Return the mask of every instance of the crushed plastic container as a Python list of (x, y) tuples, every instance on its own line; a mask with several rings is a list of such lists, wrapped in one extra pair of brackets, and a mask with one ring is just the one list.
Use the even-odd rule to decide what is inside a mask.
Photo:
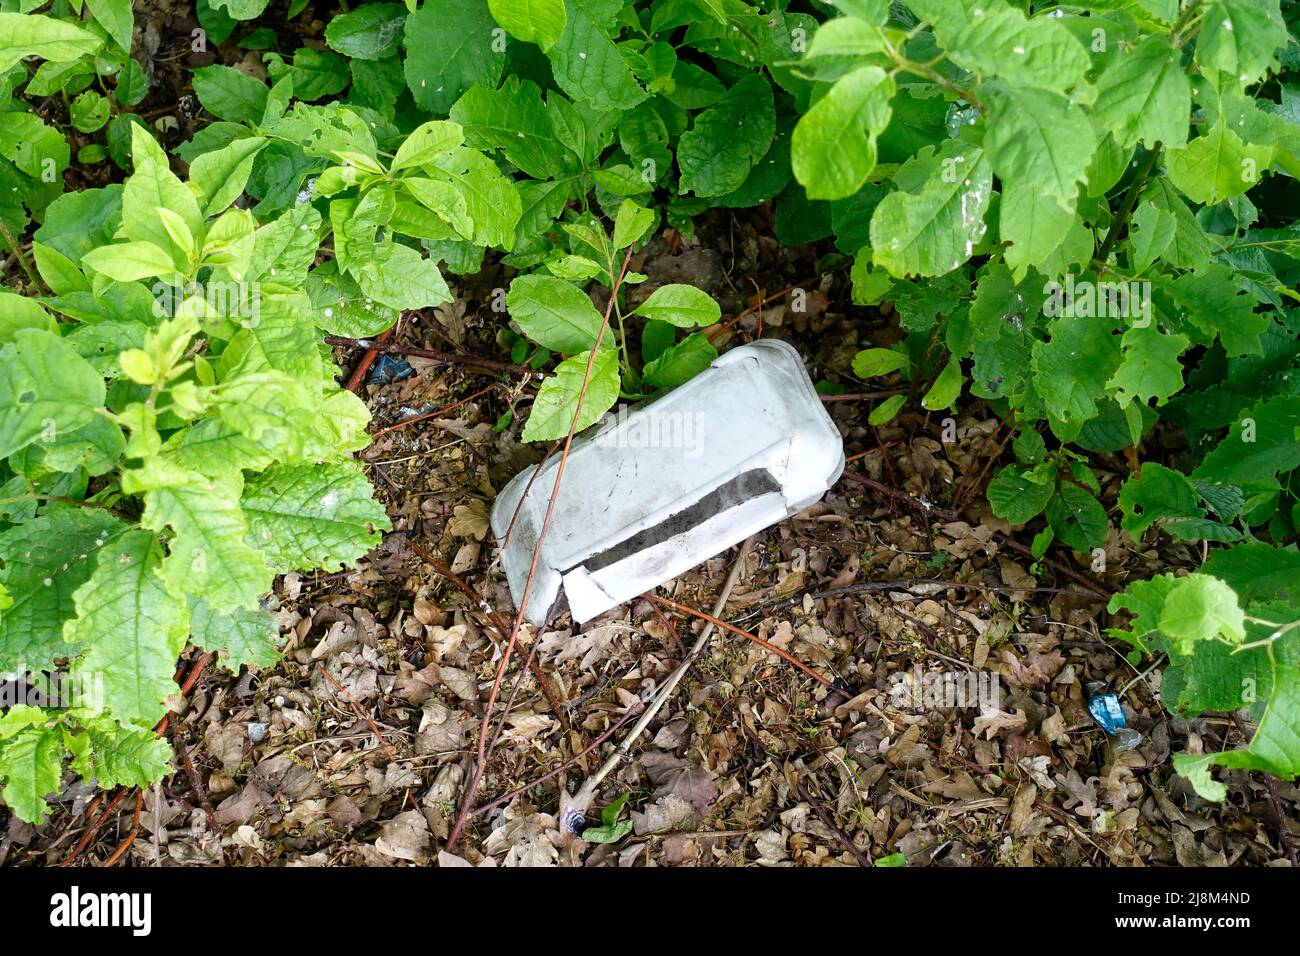
[[(542, 626), (563, 590), (573, 619), (580, 623), (659, 585), (816, 502), (839, 477), (845, 465), (842, 438), (825, 409), (794, 347), (770, 338), (731, 349), (693, 379), (657, 399), (613, 412), (573, 443), (525, 611), (526, 620)], [(518, 515), (501, 559), (515, 602), (521, 599), (559, 463), (557, 454), (541, 470), (524, 496), (535, 466), (516, 475), (497, 496), (490, 519), (498, 542), (504, 539), (518, 507)]]

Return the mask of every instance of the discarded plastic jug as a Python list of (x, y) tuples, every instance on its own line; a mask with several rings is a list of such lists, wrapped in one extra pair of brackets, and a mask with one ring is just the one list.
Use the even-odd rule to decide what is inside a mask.
[[(608, 414), (592, 431), (573, 442), (525, 610), (525, 619), (542, 626), (563, 590), (573, 619), (580, 623), (657, 586), (816, 502), (838, 480), (845, 463), (841, 436), (825, 410), (795, 348), (779, 340), (765, 339), (732, 349), (715, 360), (711, 367), (662, 397)], [(521, 600), (560, 460), (557, 454), (533, 477), (535, 466), (516, 475), (499, 494), (491, 512), (492, 528), (499, 542), (515, 522), (501, 558), (514, 600)]]

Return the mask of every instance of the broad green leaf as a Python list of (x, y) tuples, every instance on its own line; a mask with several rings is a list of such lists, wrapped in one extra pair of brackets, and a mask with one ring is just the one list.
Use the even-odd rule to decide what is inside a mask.
[(1135, 399), (1146, 405), (1154, 398), (1157, 405), (1162, 404), (1183, 387), (1182, 367), (1179, 358), (1189, 345), (1187, 337), (1180, 334), (1163, 332), (1154, 323), (1142, 327), (1134, 326), (1122, 335), (1122, 360), (1106, 387), (1121, 406), (1125, 406)]
[(1123, 513), (1121, 527), (1135, 538), (1157, 521), (1172, 518), (1202, 517), (1203, 512), (1193, 485), (1184, 474), (1153, 462), (1143, 464), (1141, 475), (1129, 478), (1120, 490), (1118, 502)]
[(1040, 15), (1028, 20), (1021, 11), (1008, 7), (980, 11), (978, 4), (962, 27), (952, 31), (940, 29), (939, 38), (953, 62), (973, 73), (995, 75), (1011, 81), (1064, 93), (1081, 82), (1091, 65), (1087, 52), (1071, 32), (1049, 16)]
[(423, 124), (411, 132), (403, 141), (394, 158), (389, 171), (393, 172), (412, 167), (418, 167), (435, 160), (451, 152), (462, 144), (464, 140), (463, 129), (457, 122), (435, 120)]
[(1196, 44), (1196, 59), (1202, 66), (1228, 74), (1243, 85), (1256, 83), (1267, 72), (1278, 67), (1277, 51), (1287, 46), (1290, 40), (1278, 0), (1215, 0), (1206, 5), (1201, 17), (1202, 25)]
[(876, 138), (889, 124), (892, 115), (890, 105), (895, 89), (894, 80), (877, 66), (866, 66), (838, 79), (822, 99), (818, 100), (795, 126), (791, 147), (792, 171), (812, 199), (842, 199), (853, 195), (865, 184), (876, 164)]
[(63, 643), (63, 622), (73, 614), (72, 594), (92, 575), (100, 549), (126, 526), (104, 510), (56, 505), (29, 521), (0, 532), (0, 555), (4, 555), (4, 566), (0, 570), (0, 584), (7, 590), (11, 604), (0, 613), (0, 673), (22, 666), (32, 670), (51, 669), (54, 658), (75, 651)]
[(887, 398), (873, 409), (868, 417), (869, 424), (873, 426), (881, 426), (892, 420), (902, 408), (906, 401), (906, 395), (895, 395)]
[(452, 296), (436, 262), (413, 249), (396, 242), (374, 247), (372, 255), (354, 268), (352, 272), (364, 294), (378, 303), (400, 311), (433, 307), (452, 301)]
[(272, 574), (261, 552), (246, 544), (247, 521), (240, 504), (241, 476), (237, 473), (221, 477), (208, 477), (173, 467), (163, 469), (160, 462), (123, 477), (126, 490), (143, 491), (145, 505), (141, 526), (160, 532), (170, 527), (174, 533), (162, 570), (163, 577), (176, 592), (207, 598), (213, 609), (224, 610), (256, 607), (261, 596), (271, 585)]
[[(544, 179), (577, 172), (583, 165), (583, 157), (576, 155), (559, 140), (555, 126), (558, 108), (544, 104), (540, 88), (532, 81), (511, 75), (506, 78), (499, 90), (475, 84), (451, 108), (451, 118), (462, 126), (467, 145), (480, 149), (500, 149), (507, 160), (529, 176)], [(552, 91), (551, 99), (560, 96)]]
[(902, 169), (916, 174), (909, 187), (889, 194), (877, 206), (870, 225), (871, 245), (875, 263), (897, 277), (913, 275), (936, 276), (947, 274), (969, 259), (986, 230), (984, 219), (992, 190), (992, 176), (988, 162), (979, 148), (949, 140), (937, 153), (926, 150)]
[(1221, 580), (1205, 574), (1193, 573), (1176, 580), (1167, 593), (1158, 624), (1160, 632), (1173, 642), (1182, 653), (1191, 653), (1196, 642), (1223, 638), (1232, 643), (1241, 643), (1245, 636), (1244, 615), (1235, 592)]
[(930, 388), (922, 399), (922, 407), (931, 411), (953, 407), (960, 394), (963, 381), (959, 359), (954, 356), (950, 358)]
[(164, 558), (161, 545), (154, 533), (127, 530), (100, 550), (94, 574), (73, 595), (77, 615), (65, 624), (65, 641), (88, 649), (77, 664), (75, 672), (101, 681), (105, 706), (118, 721), (144, 728), (154, 725), (165, 714), (164, 699), (176, 689), (173, 679), (176, 658), (184, 646), (188, 628), (188, 610), (181, 592), (170, 589), (161, 573)]
[(908, 358), (902, 353), (893, 349), (871, 348), (857, 352), (852, 361), (853, 374), (862, 380), (900, 370), (908, 365)]
[(523, 441), (550, 441), (568, 436), (571, 425), (575, 434), (595, 423), (617, 401), (620, 384), (617, 353), (611, 349), (602, 349), (596, 354), (581, 409), (575, 425), (574, 417), (578, 410), (578, 400), (582, 393), (591, 352), (583, 352), (566, 359), (557, 366), (555, 373), (544, 381), (534, 402), (522, 435)]
[(226, 613), (212, 611), (205, 600), (199, 599), (190, 603), (190, 625), (191, 641), (206, 651), (221, 652), (221, 664), (234, 672), (245, 664), (258, 668), (272, 667), (279, 659), (279, 628), (270, 613), (259, 608), (254, 610), (240, 609)]
[(1129, 234), (1129, 244), (1131, 255), (1131, 266), (1138, 275), (1145, 272), (1172, 246), (1177, 234), (1177, 220), (1171, 211), (1157, 207), (1153, 202), (1142, 202), (1132, 216)]
[(507, 297), (507, 306), (513, 319), (530, 339), (546, 348), (568, 355), (586, 351), (594, 347), (603, 319), (585, 293), (570, 282), (555, 277), (540, 275), (524, 275), (513, 280)]
[(131, 136), (134, 172), (126, 181), (122, 194), (122, 237), (131, 241), (150, 242), (162, 249), (172, 249), (171, 237), (156, 212), (160, 207), (171, 211), (181, 218), (193, 237), (204, 235), (204, 221), (193, 191), (170, 170), (168, 158), (151, 134), (138, 125), (132, 125)]
[(775, 132), (775, 117), (771, 87), (760, 75), (746, 75), (731, 88), (723, 98), (696, 118), (693, 127), (681, 136), (676, 154), (681, 171), (680, 188), (681, 193), (691, 192), (700, 197), (720, 196), (738, 189), (745, 181), (754, 165), (766, 154)]
[(1099, 78), (1093, 114), (1121, 147), (1130, 147), (1140, 142), (1151, 149), (1159, 142), (1174, 150), (1186, 144), (1191, 106), (1191, 86), (1179, 60), (1179, 56), (1164, 36), (1153, 35), (1145, 38), (1131, 50), (1115, 58)]
[(265, 83), (237, 69), (218, 64), (198, 68), (191, 76), (195, 94), (203, 106), (219, 119), (234, 123), (254, 123), (261, 119), (266, 108), (269, 90)]
[(19, 818), (31, 823), (40, 823), (51, 809), (45, 798), (61, 791), (62, 763), (64, 753), (61, 734), (58, 728), (32, 727), (7, 740), (0, 741), (0, 781), (4, 786), (1, 792), (6, 804)]
[(1194, 202), (1212, 204), (1241, 195), (1257, 183), (1271, 162), (1274, 149), (1272, 145), (1248, 145), (1221, 119), (1206, 133), (1195, 138), (1183, 148), (1166, 152), (1166, 163), (1169, 179), (1182, 193)]
[(983, 144), (990, 165), (1003, 184), (1030, 186), (1052, 199), (1065, 210), (1074, 211), (1079, 184), (1083, 183), (1096, 145), (1095, 135), (1087, 115), (1062, 95), (1046, 90), (997, 82), (981, 87), (982, 97), (990, 103), (987, 132)]
[(84, 722), (84, 732), (66, 741), (75, 755), (71, 768), (85, 779), (93, 779), (101, 787), (145, 787), (167, 775), (171, 769), (172, 746), (167, 739), (158, 737), (152, 728), (139, 729), (122, 726), (105, 716)]
[(111, 279), (121, 282), (128, 282), (157, 277), (171, 277), (178, 273), (172, 256), (167, 250), (150, 241), (130, 241), (103, 246), (88, 253), (81, 260), (86, 266)]
[(268, 143), (262, 137), (245, 137), (234, 141), (226, 147), (203, 154), (192, 163), (190, 169), (190, 184), (197, 188), (202, 199), (202, 216), (213, 217), (223, 211), (243, 193), (257, 155)]
[(445, 116), (460, 96), (476, 83), (494, 88), (501, 78), (506, 62), (506, 54), (497, 45), (493, 32), (496, 26), (485, 0), (428, 0), (407, 16), (404, 27), (405, 75), (417, 105), (438, 116)]
[(1076, 213), (1061, 206), (1053, 199), (1041, 193), (1033, 183), (1004, 184), (1001, 198), (998, 227), (1001, 240), (1010, 244), (1005, 248), (1005, 260), (1016, 282), (1023, 282), (1031, 267), (1046, 277), (1057, 277), (1077, 270), (1091, 259), (1094, 247), (1093, 235)]
[(545, 52), (561, 39), (567, 24), (565, 0), (487, 0), (494, 19), (512, 36), (522, 41), (536, 44)]
[(649, 319), (667, 322), (680, 328), (704, 327), (717, 322), (721, 315), (720, 305), (709, 294), (693, 286), (673, 283), (662, 286), (655, 290), (634, 312)]
[(569, 97), (600, 111), (627, 110), (648, 97), (637, 81), (628, 63), (611, 38), (624, 0), (565, 0), (567, 20), (562, 33), (548, 51), (556, 85)]
[(102, 45), (102, 40), (72, 23), (46, 16), (5, 12), (0, 14), (0, 72), (6, 72), (27, 56), (37, 56), (48, 61), (57, 63), (69, 61), (97, 52)]
[(102, 377), (74, 348), (56, 334), (42, 328), (20, 328), (13, 333), (11, 343), (0, 348), (0, 458), (7, 457), (35, 440), (55, 444), (65, 435), (90, 423), (104, 402), (106, 393)]
[(336, 570), (344, 564), (355, 562), (380, 542), (380, 531), (392, 529), (382, 506), (374, 499), (373, 491), (360, 468), (350, 461), (316, 465), (274, 466), (248, 480), (241, 503), (248, 520), (248, 539), (264, 552), (273, 569), (280, 573), (294, 568)]
[(703, 333), (696, 332), (688, 336), (681, 342), (668, 347), (656, 358), (645, 365), (643, 377), (646, 382), (662, 388), (676, 387), (708, 368), (717, 357), (717, 350)]
[(479, 245), (510, 249), (513, 244), (516, 225), (522, 214), (522, 199), (512, 180), (505, 176), (491, 159), (475, 150), (462, 147), (423, 169), (427, 174), (441, 178), (456, 186), (465, 200), (467, 213), (474, 228), (473, 242)]
[(326, 27), (325, 38), (331, 49), (353, 60), (373, 61), (396, 55), (400, 46), (406, 14), (405, 6), (397, 3), (369, 3), (332, 18)]
[(641, 240), (656, 221), (655, 211), (643, 207), (629, 199), (624, 199), (617, 212), (611, 239), (614, 250), (620, 250)]
[(1300, 553), (1260, 542), (1249, 542), (1232, 548), (1213, 551), (1201, 568), (1203, 572), (1225, 581), (1246, 602), (1276, 600), (1291, 603), (1300, 602)]
[(24, 328), (40, 329), (58, 335), (58, 327), (52, 316), (34, 300), (13, 293), (0, 291), (0, 344), (12, 341), (15, 333)]
[(1106, 384), (1121, 362), (1119, 339), (1112, 334), (1105, 320), (1097, 319), (1082, 320), (1067, 316), (1053, 320), (1048, 327), (1050, 341), (1035, 343), (1032, 349), (1033, 384), (1049, 415), (1054, 432), (1064, 440), (1073, 440), (1085, 423), (1097, 414), (1097, 402), (1104, 395)]
[(1058, 483), (1057, 492), (1048, 503), (1045, 510), (1049, 522), (1059, 540), (1073, 549), (1084, 551), (1102, 546), (1106, 541), (1107, 523), (1105, 511), (1096, 499), (1087, 489), (1068, 481)]
[(95, 20), (100, 24), (123, 50), (130, 51), (132, 44), (133, 16), (132, 11), (132, 0), (86, 0), (86, 4)]
[(1015, 525), (1022, 525), (1044, 511), (1055, 492), (1054, 470), (1049, 467), (1026, 469), (1011, 465), (1000, 470), (989, 483), (986, 494), (994, 513)]
[(1224, 483), (1272, 480), (1280, 472), (1290, 471), (1300, 466), (1300, 443), (1295, 439), (1300, 425), (1300, 397), (1282, 395), (1247, 410), (1232, 426), (1228, 434), (1205, 458), (1193, 473), (1192, 478)]

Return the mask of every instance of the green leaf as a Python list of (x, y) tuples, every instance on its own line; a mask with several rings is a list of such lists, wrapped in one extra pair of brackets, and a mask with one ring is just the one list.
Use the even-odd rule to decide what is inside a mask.
[(1254, 84), (1267, 72), (1278, 67), (1277, 51), (1287, 46), (1290, 41), (1286, 25), (1281, 13), (1279, 0), (1216, 0), (1206, 5), (1201, 17), (1202, 26), (1196, 45), (1196, 59), (1203, 67), (1224, 72), (1244, 85)]
[(396, 54), (400, 46), (406, 14), (405, 6), (395, 3), (370, 3), (332, 18), (326, 27), (325, 38), (331, 49), (354, 60), (371, 61), (379, 60)]
[(275, 466), (249, 479), (241, 502), (248, 521), (248, 539), (264, 552), (273, 569), (280, 573), (294, 568), (336, 570), (346, 563), (353, 563), (380, 542), (380, 530), (390, 530), (392, 526), (359, 467), (350, 461), (314, 465)]
[(992, 173), (981, 149), (949, 140), (937, 153), (927, 148), (901, 169), (895, 180), (905, 179), (908, 186), (886, 196), (878, 205), (872, 217), (870, 229), (872, 251), (875, 263), (897, 277), (913, 275), (938, 276), (952, 271), (968, 259), (985, 232), (984, 216), (992, 191)]
[(868, 417), (868, 423), (873, 426), (880, 426), (886, 424), (894, 418), (905, 403), (907, 397), (901, 394), (888, 397), (873, 409)]
[(2, 794), (6, 804), (19, 818), (31, 823), (40, 823), (51, 808), (44, 798), (61, 790), (63, 750), (61, 732), (56, 728), (34, 727), (0, 743), (0, 782), (5, 784)]
[(90, 423), (104, 402), (106, 393), (102, 377), (74, 348), (56, 334), (41, 328), (20, 328), (12, 334), (12, 343), (0, 348), (0, 458), (7, 457), (34, 441), (57, 443), (65, 435)]
[(649, 319), (667, 322), (679, 328), (692, 328), (709, 326), (719, 321), (721, 314), (720, 306), (709, 294), (698, 288), (684, 284), (670, 283), (657, 288), (634, 312)]
[(943, 23), (936, 24), (940, 42), (954, 63), (971, 72), (998, 75), (1010, 81), (1064, 93), (1082, 81), (1091, 64), (1086, 50), (1069, 30), (1052, 18), (1042, 15), (1029, 19), (1018, 9), (1004, 7), (971, 14), (959, 29), (945, 29)]
[(116, 243), (101, 247), (86, 254), (81, 261), (90, 268), (115, 281), (128, 282), (157, 277), (170, 277), (177, 273), (176, 266), (170, 253), (152, 242), (146, 241)]
[(631, 820), (619, 822), (618, 817), (630, 797), (630, 793), (624, 793), (601, 810), (601, 827), (587, 827), (582, 833), (582, 840), (592, 843), (615, 843), (631, 832), (633, 825)]
[(817, 101), (795, 126), (791, 148), (792, 167), (795, 176), (805, 188), (810, 199), (842, 199), (854, 195), (866, 183), (876, 164), (876, 138), (889, 124), (892, 115), (890, 103), (895, 91), (894, 80), (877, 66), (864, 66), (837, 80), (823, 98)]
[(1241, 643), (1245, 637), (1244, 616), (1235, 592), (1223, 581), (1205, 574), (1193, 573), (1176, 580), (1166, 595), (1158, 623), (1159, 631), (1176, 645), (1181, 653), (1190, 654), (1197, 642), (1224, 638), (1232, 643)]
[(1300, 466), (1300, 443), (1295, 439), (1300, 425), (1300, 397), (1282, 395), (1247, 410), (1232, 426), (1228, 435), (1205, 458), (1192, 474), (1192, 478), (1223, 483), (1244, 483), (1272, 480), (1280, 472), (1288, 472)]
[(1022, 468), (1013, 465), (1002, 468), (989, 483), (986, 494), (994, 513), (1014, 525), (1022, 525), (1044, 511), (1055, 492), (1054, 470), (1050, 467)]
[(108, 100), (96, 92), (87, 90), (77, 96), (69, 106), (69, 118), (74, 128), (83, 133), (92, 133), (98, 130), (108, 122), (110, 115), (110, 106)]
[(1160, 406), (1183, 387), (1182, 365), (1178, 359), (1190, 344), (1186, 336), (1162, 332), (1153, 323), (1145, 326), (1134, 326), (1122, 335), (1122, 361), (1105, 386), (1123, 407), (1135, 399), (1146, 405), (1153, 399)]
[(436, 262), (413, 249), (395, 242), (373, 248), (373, 254), (351, 270), (364, 294), (375, 301), (396, 310), (408, 310), (433, 307), (452, 301), (452, 296)]
[(76, 665), (76, 673), (101, 680), (105, 706), (118, 721), (144, 728), (154, 725), (165, 713), (164, 699), (176, 689), (173, 677), (176, 658), (184, 647), (188, 630), (188, 610), (181, 592), (171, 590), (162, 575), (163, 550), (155, 535), (145, 531), (127, 531), (106, 545), (99, 553), (94, 574), (74, 594), (76, 616), (65, 624), (65, 641), (89, 648)]
[(262, 594), (270, 587), (272, 575), (261, 552), (245, 543), (247, 524), (240, 502), (242, 479), (237, 472), (215, 479), (177, 468), (159, 469), (158, 464), (124, 476), (124, 489), (134, 492), (143, 491), (145, 505), (141, 526), (160, 532), (170, 527), (174, 533), (162, 570), (163, 577), (175, 591), (206, 598), (216, 610), (256, 607)]
[(620, 205), (616, 216), (611, 240), (614, 250), (623, 249), (641, 240), (657, 219), (654, 211), (641, 206), (629, 199), (625, 199)]
[(953, 407), (960, 394), (963, 380), (959, 358), (952, 356), (935, 380), (933, 384), (922, 399), (922, 407), (931, 411)]
[(569, 356), (593, 348), (604, 320), (585, 293), (570, 282), (555, 277), (540, 275), (524, 275), (513, 280), (507, 297), (507, 307), (513, 319), (530, 339), (546, 348)]
[(190, 630), (192, 642), (210, 652), (221, 652), (222, 665), (235, 672), (245, 663), (257, 669), (271, 667), (279, 660), (279, 628), (271, 614), (262, 609), (250, 610), (240, 609), (227, 613), (212, 611), (205, 600), (199, 599), (190, 603)]
[(564, 0), (487, 0), (493, 17), (510, 35), (522, 41), (536, 44), (545, 52), (557, 43), (563, 35), (568, 20)]
[(1056, 493), (1046, 506), (1046, 515), (1057, 537), (1065, 544), (1077, 550), (1086, 551), (1104, 545), (1108, 526), (1105, 510), (1091, 493), (1082, 487), (1071, 482), (1061, 480)]
[(58, 63), (76, 60), (83, 56), (97, 52), (102, 45), (102, 40), (72, 23), (46, 16), (5, 12), (0, 14), (0, 72), (6, 72), (27, 56), (38, 56), (48, 61)]
[(574, 418), (591, 353), (583, 352), (566, 359), (557, 366), (555, 374), (543, 381), (522, 434), (523, 441), (550, 441), (568, 436), (572, 424), (575, 434), (595, 423), (618, 399), (620, 384), (617, 353), (611, 349), (602, 349), (596, 354), (583, 403), (575, 425)]
[(51, 668), (55, 657), (75, 651), (63, 642), (63, 622), (73, 614), (72, 594), (93, 574), (99, 550), (125, 527), (122, 522), (103, 510), (56, 505), (29, 521), (0, 532), (0, 555), (4, 555), (4, 566), (0, 570), (0, 585), (7, 590), (11, 604), (0, 615), (0, 673), (22, 666), (34, 671)]
[(1194, 202), (1212, 204), (1241, 195), (1257, 183), (1271, 162), (1274, 149), (1272, 145), (1252, 145), (1246, 143), (1221, 119), (1207, 133), (1195, 138), (1183, 148), (1166, 152), (1166, 163), (1169, 179), (1186, 196)]
[(1104, 396), (1106, 384), (1121, 361), (1119, 342), (1102, 319), (1082, 320), (1067, 316), (1055, 319), (1048, 326), (1049, 342), (1036, 342), (1032, 348), (1032, 382), (1048, 413), (1054, 432), (1064, 440), (1072, 440), (1087, 421), (1097, 416), (1097, 401)]
[(435, 120), (420, 125), (407, 136), (399, 147), (389, 171), (396, 172), (403, 169), (422, 166), (448, 154), (464, 142), (464, 132), (459, 123)]
[(993, 171), (1004, 183), (1031, 186), (1054, 201), (1063, 209), (1074, 211), (1079, 184), (1086, 182), (1086, 173), (1096, 146), (1096, 138), (1087, 115), (1064, 96), (1047, 90), (996, 82), (981, 87), (981, 94), (990, 104), (983, 146)]
[(1232, 548), (1213, 551), (1201, 568), (1203, 572), (1226, 582), (1235, 590), (1243, 602), (1275, 600), (1291, 603), (1300, 602), (1300, 553), (1259, 542), (1249, 542)]
[(865, 380), (872, 377), (883, 375), (905, 368), (908, 364), (906, 355), (893, 349), (871, 348), (857, 352), (852, 361), (853, 374), (860, 379)]
[(680, 191), (702, 197), (720, 196), (738, 189), (745, 181), (754, 165), (766, 154), (775, 132), (775, 116), (771, 89), (766, 80), (757, 75), (746, 75), (731, 88), (721, 100), (697, 116), (691, 129), (681, 136), (676, 154), (681, 171)]
[(1191, 106), (1191, 85), (1177, 54), (1164, 36), (1152, 35), (1145, 38), (1129, 51), (1114, 58), (1099, 78), (1093, 114), (1119, 146), (1127, 148), (1139, 142), (1153, 149), (1158, 142), (1176, 150), (1186, 144)]
[(132, 45), (133, 17), (132, 10), (132, 0), (86, 0), (86, 4), (95, 20), (101, 25), (122, 49), (129, 52)]
[(599, 111), (629, 110), (648, 96), (638, 83), (628, 63), (610, 37), (623, 6), (623, 0), (566, 0), (567, 22), (560, 36), (548, 51), (556, 85), (568, 96)]
[(1118, 502), (1123, 513), (1120, 526), (1135, 538), (1157, 521), (1170, 518), (1203, 517), (1195, 488), (1185, 475), (1154, 462), (1143, 464), (1141, 475), (1126, 480), (1120, 492)]
[(477, 83), (494, 88), (501, 78), (506, 62), (506, 54), (495, 48), (493, 31), (496, 27), (485, 0), (429, 0), (406, 17), (404, 32), (404, 45), (407, 53), (404, 68), (407, 83), (418, 107), (444, 117), (464, 92)]
[(132, 156), (134, 171), (125, 183), (122, 194), (122, 225), (120, 236), (128, 240), (151, 243), (167, 251), (173, 246), (170, 234), (155, 210), (160, 208), (167, 209), (179, 216), (193, 237), (199, 237), (205, 233), (204, 222), (194, 192), (170, 171), (168, 158), (151, 134), (141, 126), (133, 124), (131, 128)]
[(269, 90), (266, 84), (232, 67), (217, 64), (196, 69), (191, 77), (195, 93), (202, 105), (219, 119), (236, 123), (254, 123), (260, 120), (266, 108)]
[(540, 180), (578, 172), (584, 164), (584, 157), (576, 155), (559, 138), (555, 126), (562, 113), (556, 102), (561, 99), (557, 93), (551, 92), (551, 105), (544, 104), (539, 86), (531, 81), (513, 75), (506, 78), (499, 90), (479, 85), (472, 86), (451, 108), (451, 118), (463, 127), (467, 144), (478, 149), (500, 149), (507, 160), (529, 176)]
[(646, 382), (661, 388), (676, 387), (708, 368), (717, 357), (717, 350), (703, 333), (696, 332), (688, 336), (681, 342), (667, 348), (644, 368), (643, 377)]
[(83, 732), (70, 739), (65, 737), (75, 755), (72, 768), (86, 780), (93, 779), (102, 788), (147, 786), (169, 774), (172, 751), (170, 741), (160, 737), (151, 729), (139, 729), (122, 726), (108, 717), (101, 717), (83, 722)]
[(223, 211), (242, 194), (252, 170), (254, 161), (260, 152), (267, 144), (267, 140), (260, 137), (247, 137), (236, 140), (223, 148), (206, 153), (199, 157), (190, 166), (190, 184), (198, 188), (202, 201), (202, 216), (213, 217)]

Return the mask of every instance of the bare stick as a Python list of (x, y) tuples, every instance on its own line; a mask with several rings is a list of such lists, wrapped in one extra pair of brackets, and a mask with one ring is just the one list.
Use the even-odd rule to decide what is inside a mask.
[(577, 428), (598, 353), (609, 323), (620, 286), (629, 266), (632, 251), (629, 247), (620, 271), (611, 288), (611, 293), (595, 343), (590, 351), (584, 376), (557, 469), (547, 508), (533, 551), (532, 558), (507, 644), (502, 654), (481, 720), (474, 773), (446, 843), (448, 852), (454, 847), (466, 823), (491, 754), (488, 733), (491, 722), (491, 713), (513, 653), (528, 604), (543, 544), (550, 527), (573, 438)]
[[(598, 771), (584, 783), (572, 800), (575, 809), (582, 813), (589, 807), (600, 784), (628, 753), (633, 744), (671, 697), (684, 675), (702, 654), (716, 626), (714, 621), (708, 621), (686, 657), (673, 672), (658, 691), (638, 721)], [(744, 560), (755, 537), (750, 536), (739, 547), (735, 562), (723, 586), (713, 610), (714, 619), (721, 613), (737, 581)]]

